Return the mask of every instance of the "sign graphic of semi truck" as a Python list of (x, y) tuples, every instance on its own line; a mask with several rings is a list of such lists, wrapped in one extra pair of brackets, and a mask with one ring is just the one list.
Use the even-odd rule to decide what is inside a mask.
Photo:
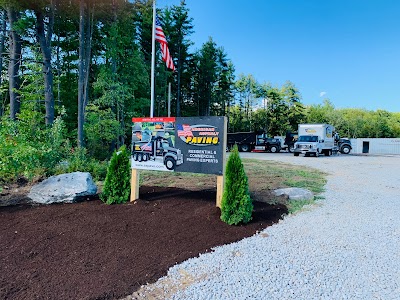
[(181, 165), (183, 162), (183, 156), (180, 149), (173, 148), (172, 141), (160, 136), (155, 137), (153, 136), (150, 141), (137, 141), (132, 143), (132, 159), (139, 162), (154, 161), (161, 159), (163, 163), (168, 170), (174, 170), (177, 165)]

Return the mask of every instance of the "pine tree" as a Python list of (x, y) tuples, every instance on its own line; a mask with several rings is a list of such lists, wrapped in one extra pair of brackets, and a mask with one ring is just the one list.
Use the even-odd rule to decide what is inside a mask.
[(225, 177), (225, 186), (221, 206), (221, 220), (230, 225), (236, 225), (240, 223), (248, 223), (252, 218), (253, 205), (250, 197), (248, 185), (248, 179), (245, 173), (243, 165), (239, 155), (237, 146), (235, 145), (229, 157), (226, 168)]
[(118, 151), (113, 153), (107, 173), (101, 198), (106, 204), (116, 204), (123, 203), (129, 200), (130, 192), (130, 165), (129, 154), (124, 144)]

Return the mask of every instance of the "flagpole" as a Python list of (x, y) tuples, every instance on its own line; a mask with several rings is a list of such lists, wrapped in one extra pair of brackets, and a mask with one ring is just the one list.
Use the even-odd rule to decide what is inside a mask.
[(170, 117), (171, 113), (171, 82), (169, 82), (168, 85), (168, 117)]
[(150, 113), (150, 117), (153, 117), (154, 108), (155, 88), (155, 75), (154, 77), (155, 71), (155, 29), (156, 9), (156, 0), (153, 0), (153, 11), (152, 30), (152, 49), (151, 68), (151, 98)]

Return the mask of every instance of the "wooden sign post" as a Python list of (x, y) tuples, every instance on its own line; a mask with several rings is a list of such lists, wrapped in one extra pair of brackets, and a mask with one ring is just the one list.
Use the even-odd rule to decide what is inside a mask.
[(131, 189), (130, 202), (133, 202), (139, 199), (139, 171), (136, 169), (131, 169)]
[(226, 158), (227, 138), (227, 119), (225, 118), (224, 122), (224, 126), (223, 130), (224, 134), (223, 143), (223, 156), (222, 154), (223, 164), (222, 168), (223, 172), (223, 175), (221, 175), (217, 176), (217, 186), (216, 205), (217, 207), (221, 208), (222, 199), (224, 190), (225, 169), (226, 163)]

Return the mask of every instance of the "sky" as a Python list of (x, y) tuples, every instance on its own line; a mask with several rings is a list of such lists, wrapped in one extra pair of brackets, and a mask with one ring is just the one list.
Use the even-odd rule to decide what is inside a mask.
[[(324, 99), (329, 99), (336, 108), (360, 108), (370, 110), (382, 109), (392, 112), (400, 112), (400, 1), (396, 0), (234, 0), (186, 0), (189, 16), (193, 18), (194, 32), (189, 38), (194, 42), (194, 50), (199, 49), (211, 36), (219, 48), (223, 47), (228, 57), (235, 66), (236, 74), (253, 75), (257, 81), (279, 87), (289, 80), (300, 90), (303, 104), (323, 104)], [(179, 0), (157, 0), (157, 8), (181, 4)]]

